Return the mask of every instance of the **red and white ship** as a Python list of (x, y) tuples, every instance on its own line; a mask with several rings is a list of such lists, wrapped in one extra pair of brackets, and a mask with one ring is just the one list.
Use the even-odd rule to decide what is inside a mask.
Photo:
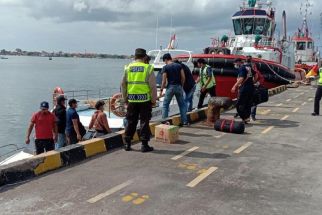
[(292, 39), (295, 45), (295, 52), (296, 68), (299, 72), (302, 71), (309, 77), (313, 76), (317, 76), (320, 62), (320, 52), (315, 47), (315, 43), (309, 28), (308, 21), (309, 15), (311, 14), (310, 9), (313, 5), (307, 0), (306, 0), (304, 4), (301, 4), (301, 15), (303, 15), (303, 21), (302, 25)]
[[(219, 40), (213, 42), (213, 46), (205, 49), (203, 54), (196, 54), (192, 55), (193, 59), (204, 58), (213, 69), (216, 79), (217, 85), (216, 94), (219, 96), (225, 96), (235, 98), (236, 94), (231, 94), (231, 89), (236, 81), (237, 72), (234, 68), (234, 59), (239, 58), (245, 59), (248, 56), (252, 56), (257, 68), (264, 77), (264, 86), (268, 88), (272, 88), (277, 86), (291, 83), (296, 77), (294, 72), (295, 66), (294, 43), (288, 39), (286, 32), (286, 15), (283, 11), (284, 34), (282, 39), (275, 38), (276, 22), (276, 13), (271, 1), (263, 3), (255, 0), (251, 0), (244, 2), (240, 9), (232, 17), (235, 36), (230, 37), (224, 36)], [(185, 56), (180, 56), (177, 58), (185, 58)]]

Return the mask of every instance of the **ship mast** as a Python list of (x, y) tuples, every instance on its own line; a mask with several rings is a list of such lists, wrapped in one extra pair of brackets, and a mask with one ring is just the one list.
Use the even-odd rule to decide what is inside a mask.
[(312, 15), (312, 11), (311, 13), (310, 9), (313, 5), (308, 1), (310, 0), (305, 0), (305, 1), (304, 5), (302, 2), (301, 7), (301, 14), (303, 17), (303, 22), (302, 27), (303, 28), (299, 29), (299, 36), (309, 37), (310, 31), (309, 33), (308, 20), (309, 15)]

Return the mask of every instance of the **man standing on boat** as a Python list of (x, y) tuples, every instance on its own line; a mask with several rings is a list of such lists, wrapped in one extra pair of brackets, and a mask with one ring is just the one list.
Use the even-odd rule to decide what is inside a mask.
[(235, 93), (238, 91), (238, 100), (236, 105), (237, 113), (246, 124), (250, 121), (249, 120), (251, 113), (251, 108), (253, 104), (254, 85), (253, 78), (253, 74), (251, 68), (248, 66), (243, 64), (242, 59), (239, 58), (235, 60), (235, 68), (238, 69), (238, 76), (237, 81), (230, 92)]
[(322, 96), (322, 66), (319, 70), (319, 77), (318, 84), (315, 96), (314, 105), (314, 113), (313, 111), (312, 116), (319, 116), (320, 110), (320, 103)]
[(211, 97), (215, 97), (216, 95), (216, 82), (214, 77), (213, 72), (210, 66), (206, 64), (206, 63), (205, 59), (201, 58), (197, 60), (198, 66), (200, 69), (200, 75), (197, 81), (199, 84), (200, 82), (200, 94), (198, 106), (198, 109), (201, 109), (203, 105), (205, 97), (209, 93)]
[(34, 127), (35, 127), (35, 143), (36, 153), (37, 155), (46, 152), (50, 151), (55, 149), (55, 143), (57, 140), (57, 128), (55, 116), (49, 110), (49, 103), (47, 102), (43, 102), (39, 105), (41, 110), (36, 113), (32, 116), (31, 122), (28, 128), (26, 138), (26, 144), (30, 144), (30, 136)]
[(152, 116), (152, 108), (156, 103), (157, 96), (156, 79), (154, 73), (154, 68), (152, 65), (146, 64), (146, 56), (147, 58), (146, 50), (139, 48), (135, 50), (135, 61), (125, 67), (124, 75), (122, 82), (122, 89), (123, 97), (127, 106), (127, 112), (126, 117), (127, 125), (125, 129), (125, 151), (131, 151), (131, 142), (135, 133), (137, 129), (138, 120), (140, 120), (140, 128), (138, 134), (142, 142), (141, 151), (144, 152), (148, 152), (153, 151), (153, 147), (148, 146), (148, 142), (150, 141), (151, 133), (149, 125), (150, 120)]
[(184, 71), (181, 65), (172, 61), (172, 56), (168, 53), (163, 55), (163, 61), (167, 64), (163, 67), (162, 72), (162, 83), (161, 87), (160, 96), (161, 98), (163, 95), (163, 90), (166, 86), (166, 91), (164, 97), (162, 114), (162, 118), (164, 119), (168, 118), (169, 111), (169, 107), (172, 100), (173, 96), (175, 96), (179, 107), (181, 117), (182, 125), (184, 126), (188, 126), (188, 121), (186, 113), (187, 113), (187, 109), (186, 104), (184, 100), (183, 89), (183, 87), (185, 83), (185, 76)]

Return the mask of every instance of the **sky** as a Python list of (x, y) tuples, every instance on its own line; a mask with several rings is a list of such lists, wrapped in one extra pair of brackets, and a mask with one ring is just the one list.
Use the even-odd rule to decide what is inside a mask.
[[(171, 32), (176, 31), (178, 48), (191, 50), (198, 53), (204, 48), (211, 45), (211, 38), (217, 38), (223, 35), (232, 35), (232, 26), (231, 17), (240, 7), (242, 0), (101, 0), (0, 0), (0, 12), (1, 16), (0, 27), (0, 49), (12, 50), (19, 48), (24, 50), (39, 51), (89, 52), (119, 54), (132, 54), (135, 48), (140, 47), (150, 50), (156, 48), (156, 33), (157, 19), (159, 20), (158, 45), (166, 46), (169, 40)], [(289, 36), (293, 35), (302, 22), (302, 17), (300, 13), (301, 3), (305, 0), (273, 0), (274, 6), (277, 10), (277, 29), (281, 30), (282, 11), (286, 9)], [(322, 2), (318, 0), (311, 0), (313, 7), (311, 8), (310, 25), (313, 31), (315, 39), (320, 43), (319, 37), (322, 31), (320, 14), (322, 13)]]

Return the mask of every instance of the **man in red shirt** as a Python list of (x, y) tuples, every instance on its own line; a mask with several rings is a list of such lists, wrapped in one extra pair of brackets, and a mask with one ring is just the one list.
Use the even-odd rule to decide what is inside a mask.
[(50, 151), (55, 149), (55, 143), (57, 140), (58, 133), (57, 132), (56, 118), (55, 117), (50, 111), (49, 113), (49, 103), (47, 102), (43, 102), (39, 105), (41, 110), (36, 113), (32, 116), (31, 122), (27, 131), (26, 141), (26, 145), (30, 143), (30, 136), (33, 129), (35, 126), (35, 141), (36, 153), (37, 155), (46, 152)]

